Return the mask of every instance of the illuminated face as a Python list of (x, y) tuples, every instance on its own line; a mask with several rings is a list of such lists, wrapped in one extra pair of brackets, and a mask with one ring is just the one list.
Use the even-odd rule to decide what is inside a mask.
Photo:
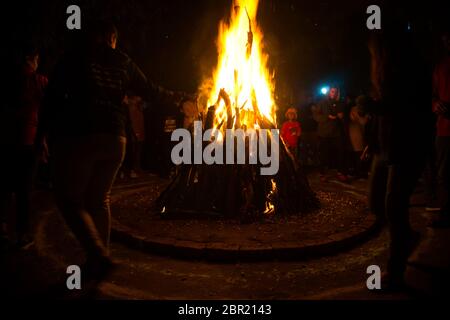
[(295, 118), (295, 114), (293, 112), (289, 112), (287, 115), (288, 120), (293, 121)]
[(337, 88), (332, 88), (330, 89), (329, 98), (334, 100), (337, 99), (338, 95), (338, 91)]

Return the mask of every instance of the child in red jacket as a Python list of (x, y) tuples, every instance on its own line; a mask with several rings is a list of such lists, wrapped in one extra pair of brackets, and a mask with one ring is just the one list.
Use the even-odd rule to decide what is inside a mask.
[(301, 128), (300, 124), (297, 120), (297, 112), (295, 108), (289, 108), (285, 114), (287, 120), (283, 123), (281, 131), (281, 136), (284, 142), (292, 154), (294, 155), (295, 159), (297, 159), (298, 145), (298, 141), (301, 134)]

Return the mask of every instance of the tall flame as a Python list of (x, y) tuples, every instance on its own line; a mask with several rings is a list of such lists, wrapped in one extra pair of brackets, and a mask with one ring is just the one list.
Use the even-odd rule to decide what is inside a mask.
[[(275, 105), (273, 96), (274, 86), (267, 64), (268, 60), (268, 55), (264, 53), (262, 44), (263, 34), (256, 22), (256, 18), (258, 7), (258, 0), (237, 0), (233, 5), (230, 22), (221, 21), (219, 29), (218, 44), (218, 50), (219, 56), (218, 65), (212, 77), (212, 83), (207, 94), (209, 106), (214, 105), (218, 99), (219, 91), (223, 88), (229, 96), (231, 101), (233, 117), (239, 112), (240, 122), (250, 128), (257, 126), (256, 119), (253, 111), (256, 110), (268, 120), (275, 125)], [(215, 126), (227, 119), (227, 113), (224, 101), (221, 101), (217, 107), (215, 117)]]

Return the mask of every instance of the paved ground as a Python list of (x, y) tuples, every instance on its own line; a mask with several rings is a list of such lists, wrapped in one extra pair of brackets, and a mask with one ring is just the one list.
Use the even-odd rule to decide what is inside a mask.
[[(406, 294), (389, 295), (372, 293), (365, 289), (366, 269), (369, 265), (377, 264), (383, 270), (385, 266), (388, 238), (387, 231), (382, 231), (379, 235), (356, 248), (338, 255), (300, 262), (268, 262), (223, 264), (175, 259), (145, 254), (116, 243), (112, 243), (112, 254), (121, 265), (108, 281), (102, 284), (96, 298), (109, 299), (409, 299)], [(40, 215), (37, 232), (37, 246), (30, 251), (16, 253), (9, 257), (2, 266), (3, 284), (8, 295), (21, 296), (46, 297), (49, 293), (48, 287), (64, 281), (66, 265), (79, 264), (83, 261), (83, 257), (74, 239), (69, 236), (60, 217), (50, 210)], [(422, 208), (413, 206), (411, 213), (414, 228), (423, 230), (428, 217)], [(365, 181), (357, 181), (346, 189), (358, 196), (364, 196), (366, 185)], [(43, 203), (51, 200), (48, 194), (40, 194)]]
[(332, 183), (324, 184), (314, 180), (312, 186), (321, 202), (321, 208), (310, 213), (286, 216), (272, 215), (251, 223), (243, 222), (238, 219), (220, 219), (199, 215), (186, 214), (170, 219), (161, 217), (159, 213), (149, 211), (150, 205), (163, 189), (157, 188), (158, 184), (165, 186), (166, 182), (149, 176), (147, 185), (134, 188), (120, 188), (112, 195), (113, 237), (128, 246), (153, 253), (169, 255), (173, 257), (205, 259), (209, 261), (264, 261), (276, 259), (287, 260), (298, 260), (307, 256), (315, 257), (338, 252), (365, 241), (377, 228), (375, 216), (367, 212), (365, 199)]

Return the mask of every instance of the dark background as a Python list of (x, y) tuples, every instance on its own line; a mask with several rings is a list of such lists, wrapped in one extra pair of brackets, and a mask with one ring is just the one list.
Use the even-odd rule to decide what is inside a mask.
[[(219, 21), (228, 16), (232, 0), (84, 0), (78, 1), (42, 0), (2, 2), (2, 14), (4, 51), (13, 55), (23, 42), (32, 41), (38, 44), (42, 50), (41, 73), (49, 74), (60, 53), (72, 43), (78, 31), (67, 31), (66, 26), (66, 8), (71, 4), (79, 5), (82, 12), (82, 29), (93, 19), (102, 18), (114, 19), (119, 29), (119, 47), (130, 55), (153, 81), (170, 89), (194, 93), (204, 77), (210, 75), (216, 63), (217, 56), (215, 44)], [(356, 95), (369, 91), (369, 57), (367, 47), (366, 9), (369, 4), (376, 4), (381, 1), (351, 0), (342, 1), (316, 0), (312, 1), (288, 0), (260, 0), (258, 21), (265, 35), (265, 45), (270, 57), (270, 66), (275, 70), (277, 98), (280, 104), (301, 104), (307, 94), (316, 94), (321, 84), (338, 84), (344, 92)], [(422, 1), (416, 5), (431, 31), (436, 29), (442, 19), (449, 19), (444, 2)], [(7, 64), (11, 58), (2, 61)]]

